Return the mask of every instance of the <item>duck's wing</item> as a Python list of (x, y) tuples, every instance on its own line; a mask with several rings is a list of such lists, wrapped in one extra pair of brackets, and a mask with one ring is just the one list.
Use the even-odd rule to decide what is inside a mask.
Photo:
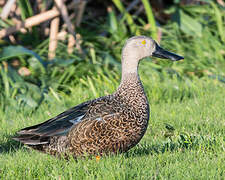
[(90, 107), (91, 101), (88, 101), (72, 108), (60, 114), (59, 115), (44, 122), (33, 126), (27, 127), (17, 132), (18, 136), (14, 137), (13, 139), (17, 141), (19, 141), (25, 144), (32, 145), (47, 144), (49, 141), (49, 137), (56, 136), (60, 136), (67, 135), (67, 134), (71, 128), (82, 120)]

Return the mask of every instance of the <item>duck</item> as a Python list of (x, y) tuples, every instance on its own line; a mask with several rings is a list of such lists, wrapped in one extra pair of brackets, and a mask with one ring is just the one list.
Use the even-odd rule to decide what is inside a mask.
[(148, 126), (150, 109), (147, 97), (138, 73), (138, 66), (140, 61), (147, 57), (155, 57), (177, 61), (185, 58), (174, 53), (168, 51), (160, 47), (158, 43), (150, 37), (144, 36), (135, 36), (128, 39), (122, 49), (122, 56), (121, 60), (122, 70), (122, 75), (120, 85), (114, 93), (92, 100), (87, 101), (69, 109), (54, 117), (42, 123), (21, 129), (13, 139), (34, 149), (42, 152), (56, 156), (72, 156), (75, 158), (88, 155), (95, 156), (106, 154), (113, 154), (126, 152), (139, 143), (146, 131)]

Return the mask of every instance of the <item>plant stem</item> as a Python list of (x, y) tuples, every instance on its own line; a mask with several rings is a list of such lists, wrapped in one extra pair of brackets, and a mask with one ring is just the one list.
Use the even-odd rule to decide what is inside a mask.
[(133, 20), (131, 15), (127, 12), (122, 3), (120, 0), (112, 0), (115, 5), (119, 10), (119, 11), (125, 15), (127, 20), (126, 20), (129, 26), (132, 33), (136, 32), (135, 31), (134, 21)]
[(142, 0), (142, 2), (144, 6), (146, 13), (148, 21), (148, 24), (149, 22), (151, 29), (151, 33), (152, 31), (151, 35), (153, 39), (157, 39), (157, 29), (154, 17), (151, 6), (148, 0)]

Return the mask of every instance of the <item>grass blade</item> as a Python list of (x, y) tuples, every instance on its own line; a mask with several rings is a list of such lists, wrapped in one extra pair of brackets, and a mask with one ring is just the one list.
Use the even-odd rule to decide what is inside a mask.
[(150, 3), (148, 0), (142, 0), (142, 2), (144, 6), (146, 13), (148, 21), (148, 22), (150, 25), (152, 34), (151, 35), (153, 39), (157, 39), (157, 29), (154, 17)]
[(220, 37), (223, 42), (225, 42), (225, 34), (223, 25), (221, 12), (220, 12), (218, 8), (215, 4), (215, 3), (212, 2), (210, 3), (214, 10), (215, 15), (215, 19), (217, 27), (219, 34)]
[(136, 28), (135, 28), (133, 19), (131, 15), (127, 12), (122, 3), (120, 0), (112, 0), (115, 5), (119, 10), (119, 11), (125, 15), (126, 19), (127, 22), (132, 33), (134, 33)]

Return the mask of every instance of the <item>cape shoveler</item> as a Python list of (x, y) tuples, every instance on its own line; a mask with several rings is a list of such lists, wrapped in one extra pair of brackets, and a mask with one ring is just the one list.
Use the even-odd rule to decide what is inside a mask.
[(140, 60), (150, 56), (168, 59), (176, 61), (184, 58), (163, 49), (151, 38), (143, 36), (136, 36), (127, 40), (127, 41), (122, 51), (122, 77), (121, 82), (117, 90), (113, 94), (85, 102), (70, 109), (40, 124), (25, 128), (16, 133), (19, 135), (14, 139), (35, 149), (55, 155), (66, 155), (71, 154), (75, 157), (87, 154), (94, 155), (106, 153), (124, 152), (127, 151), (138, 143), (145, 133), (148, 125), (149, 115), (149, 106), (148, 101), (138, 74), (138, 65)]

